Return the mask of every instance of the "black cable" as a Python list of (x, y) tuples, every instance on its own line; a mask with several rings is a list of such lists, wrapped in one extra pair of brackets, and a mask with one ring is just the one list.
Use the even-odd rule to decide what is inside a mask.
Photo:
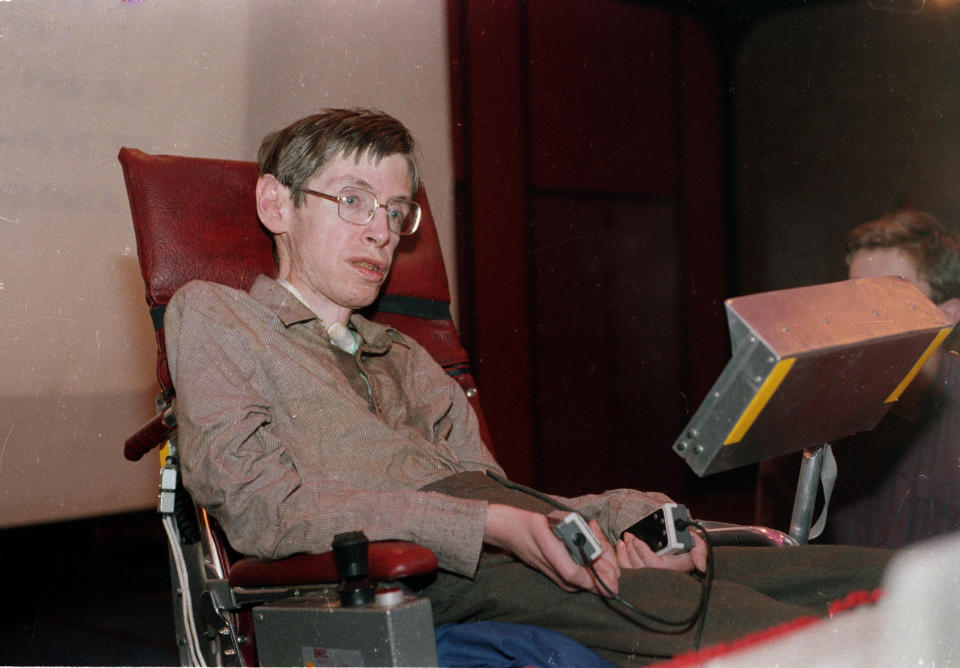
[(643, 611), (608, 588), (606, 584), (601, 580), (592, 564), (587, 560), (583, 545), (586, 539), (581, 535), (575, 539), (582, 560), (587, 566), (593, 576), (607, 595), (635, 614), (650, 621), (667, 626), (680, 628), (669, 630), (652, 628), (635, 619), (632, 621), (645, 630), (658, 633), (671, 634), (681, 634), (690, 630), (696, 622), (697, 628), (694, 640), (694, 648), (699, 650), (714, 573), (712, 545), (705, 528), (695, 522), (688, 522), (678, 519), (675, 526), (681, 531), (691, 527), (695, 528), (703, 537), (707, 547), (707, 565), (701, 591), (701, 595), (696, 609), (690, 616), (681, 620), (671, 620)]
[[(686, 633), (697, 622), (697, 628), (693, 648), (698, 649), (700, 645), (714, 573), (712, 544), (705, 528), (696, 522), (677, 519), (675, 526), (679, 532), (691, 527), (698, 531), (704, 539), (707, 549), (707, 566), (702, 586), (701, 595), (697, 608), (690, 617), (677, 621), (664, 619), (643, 611), (610, 590), (600, 578), (586, 556), (584, 546), (586, 538), (579, 534), (574, 540), (580, 552), (581, 561), (586, 564), (594, 578), (609, 597), (618, 602), (637, 615), (662, 625), (680, 627), (679, 629), (667, 631), (646, 626), (638, 620), (632, 620), (640, 627), (652, 632), (674, 634)], [(487, 469), (486, 475), (506, 487), (532, 496), (562, 511), (576, 512), (574, 509), (541, 492), (507, 479)]]
[[(184, 545), (192, 545), (200, 541), (201, 535), (196, 506), (192, 498), (183, 485), (178, 467), (174, 494), (174, 503), (173, 514), (180, 536), (180, 542)], [(168, 457), (166, 462), (167, 466), (177, 467), (177, 462), (176, 458)]]
[(699, 649), (706, 617), (706, 613), (714, 577), (714, 562), (712, 550), (712, 544), (707, 531), (702, 525), (688, 520), (685, 524), (694, 528), (700, 533), (707, 547), (707, 568), (704, 576), (700, 618), (698, 624), (697, 630), (694, 641), (694, 648)]

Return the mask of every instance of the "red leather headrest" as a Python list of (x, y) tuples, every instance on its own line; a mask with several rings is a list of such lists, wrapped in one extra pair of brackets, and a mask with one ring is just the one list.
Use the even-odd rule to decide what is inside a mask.
[(438, 235), (426, 193), (422, 186), (416, 198), (423, 210), (422, 220), (415, 235), (401, 238), (390, 275), (382, 290), (382, 294), (406, 296), (449, 303), (450, 293)]
[[(150, 305), (165, 304), (180, 285), (196, 278), (247, 289), (258, 274), (276, 275), (269, 235), (258, 221), (254, 197), (257, 169), (256, 163), (165, 155), (153, 155), (126, 147), (121, 149), (118, 156), (123, 168), (137, 240), (139, 258)], [(418, 198), (424, 213), (418, 233), (401, 240), (393, 270), (384, 289), (385, 293), (449, 302), (450, 295), (438, 237), (427, 197), (421, 188)]]
[(177, 289), (192, 279), (202, 279), (246, 289), (260, 273), (275, 275), (270, 236), (258, 221), (254, 198), (257, 170), (255, 163), (161, 155), (150, 155), (136, 149), (122, 148), (119, 154), (124, 173), (136, 236), (139, 259), (150, 307), (166, 303)]
[[(255, 163), (247, 162), (151, 154), (124, 146), (118, 156), (123, 169), (136, 237), (139, 261), (146, 288), (146, 297), (158, 325), (158, 378), (164, 391), (172, 390), (166, 359), (160, 310), (180, 286), (193, 279), (202, 279), (247, 290), (259, 274), (276, 275), (270, 236), (257, 219), (255, 189), (258, 171)], [(449, 304), (450, 295), (437, 233), (427, 198), (421, 188), (418, 198), (424, 213), (417, 235), (402, 238), (384, 294)], [(438, 331), (439, 323), (424, 322), (422, 333), (416, 322), (406, 323), (406, 332), (419, 340), (443, 363), (465, 357), (450, 322), (443, 326), (447, 333)], [(376, 319), (393, 324), (393, 314), (372, 314)]]

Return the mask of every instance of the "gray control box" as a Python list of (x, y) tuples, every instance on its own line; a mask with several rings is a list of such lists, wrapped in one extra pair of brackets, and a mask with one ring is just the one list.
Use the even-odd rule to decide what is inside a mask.
[(431, 608), (428, 599), (405, 595), (386, 605), (374, 603), (353, 607), (341, 607), (337, 599), (319, 592), (255, 607), (253, 612), (258, 656), (261, 665), (288, 666), (436, 666), (438, 662)]

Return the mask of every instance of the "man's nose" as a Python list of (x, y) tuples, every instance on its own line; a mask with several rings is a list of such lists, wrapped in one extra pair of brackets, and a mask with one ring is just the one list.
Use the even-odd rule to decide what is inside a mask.
[(373, 219), (365, 226), (365, 237), (371, 241), (379, 245), (383, 245), (389, 242), (391, 234), (387, 217), (388, 213), (385, 205), (380, 204), (375, 211)]

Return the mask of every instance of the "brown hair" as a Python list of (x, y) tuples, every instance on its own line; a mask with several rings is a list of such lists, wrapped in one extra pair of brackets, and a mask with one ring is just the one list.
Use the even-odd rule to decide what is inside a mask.
[(269, 135), (264, 139), (258, 152), (259, 174), (270, 174), (291, 190), (295, 206), (300, 206), (305, 198), (301, 190), (305, 182), (332, 160), (340, 156), (352, 156), (358, 160), (367, 155), (378, 161), (385, 157), (396, 154), (403, 155), (408, 164), (412, 188), (411, 197), (415, 196), (419, 187), (419, 170), (414, 157), (415, 142), (409, 130), (395, 118), (379, 111), (358, 108), (354, 109), (328, 109), (297, 121), (285, 128)]
[(960, 240), (955, 233), (949, 232), (934, 216), (914, 210), (903, 210), (861, 225), (850, 231), (846, 238), (846, 261), (849, 266), (854, 254), (861, 250), (880, 248), (901, 248), (913, 259), (919, 277), (923, 278), (931, 286), (931, 300), (939, 304), (953, 297), (960, 297)]

